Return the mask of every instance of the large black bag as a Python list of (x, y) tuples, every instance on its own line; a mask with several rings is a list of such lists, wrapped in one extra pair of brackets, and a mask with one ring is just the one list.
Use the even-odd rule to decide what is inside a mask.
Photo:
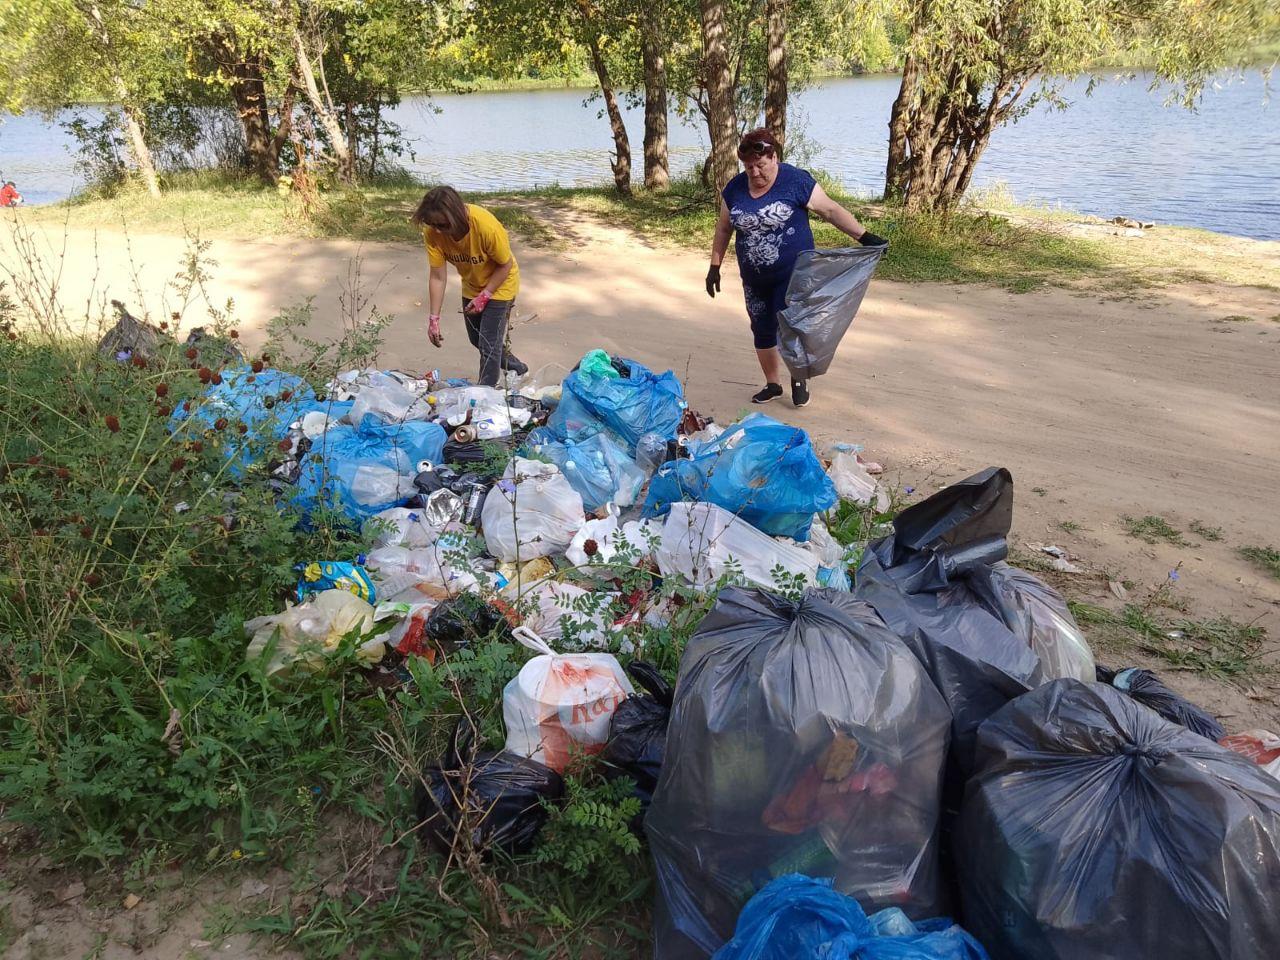
[(544, 765), (505, 750), (475, 752), (475, 729), (466, 717), (461, 718), (455, 728), (449, 748), (440, 763), (427, 766), (418, 789), (416, 807), (422, 835), (441, 852), (448, 853), (458, 841), (459, 830), (468, 830), (471, 846), (487, 856), (495, 847), (510, 853), (527, 852), (549, 815), (542, 801), (557, 801), (564, 796), (562, 776)]
[(811, 250), (801, 252), (789, 281), (784, 309), (778, 313), (778, 348), (783, 359), (794, 378), (806, 380), (826, 373), (841, 341), (856, 315), (878, 263), (889, 247), (880, 246)]
[(1195, 704), (1180, 696), (1162, 682), (1153, 671), (1137, 668), (1128, 668), (1117, 671), (1103, 666), (1096, 666), (1096, 680), (1109, 684), (1126, 693), (1135, 700), (1152, 709), (1166, 719), (1179, 724), (1215, 742), (1226, 736), (1226, 731), (1213, 716)]
[(607, 778), (627, 776), (635, 781), (635, 794), (642, 802), (642, 811), (633, 826), (642, 822), (657, 785), (664, 757), (667, 732), (674, 696), (671, 686), (652, 665), (641, 661), (633, 661), (625, 668), (628, 674), (648, 695), (630, 695), (616, 709), (611, 720), (609, 737), (601, 755)]
[(977, 769), (967, 791), (954, 842), (965, 926), (983, 943), (994, 960), (1263, 960), (1280, 950), (1280, 783), (1246, 759), (1166, 720), (1108, 685), (1063, 679), (1022, 696), (989, 719), (978, 732)]
[(1027, 637), (1017, 637), (988, 601), (991, 591), (976, 591), (970, 577), (984, 578), (1007, 553), (1006, 538), (1012, 519), (1012, 477), (1004, 468), (988, 468), (903, 511), (894, 521), (894, 533), (868, 547), (857, 571), (854, 595), (870, 604), (922, 662), (953, 713), (951, 790), (956, 800), (970, 766), (977, 726), (1010, 700), (1038, 686), (1043, 678), (1042, 666)]
[(810, 590), (797, 602), (759, 591), (727, 588), (687, 645), (681, 664), (661, 775), (645, 824), (656, 867), (655, 954), (662, 960), (706, 957), (732, 936), (740, 909), (755, 892), (777, 876), (792, 873), (834, 878), (835, 888), (856, 898), (869, 911), (896, 905), (917, 919), (943, 913), (937, 860), (940, 794), (950, 723), (945, 705), (920, 664), (868, 606), (837, 590)]

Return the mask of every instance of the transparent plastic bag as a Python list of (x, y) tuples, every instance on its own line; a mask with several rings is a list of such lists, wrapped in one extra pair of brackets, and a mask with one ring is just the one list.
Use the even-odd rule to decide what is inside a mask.
[(778, 589), (792, 585), (788, 581), (797, 578), (804, 584), (815, 583), (819, 565), (817, 557), (801, 546), (773, 539), (714, 503), (671, 503), (655, 555), (663, 576), (679, 575), (698, 588), (713, 586), (721, 577), (729, 574), (742, 576), (746, 581), (770, 589)]
[(481, 515), (483, 533), (490, 554), (504, 562), (524, 561), (538, 557), (563, 553), (585, 520), (582, 498), (555, 465), (516, 457), (508, 466), (501, 480), (492, 487), (485, 499)]
[(732, 935), (741, 906), (769, 879), (794, 872), (834, 878), (837, 890), (856, 898), (867, 909), (898, 905), (914, 918), (939, 914), (944, 892), (939, 866), (941, 792), (950, 720), (948, 709), (919, 662), (868, 606), (839, 591), (810, 590), (798, 602), (760, 591), (731, 588), (722, 592), (683, 652), (658, 788), (645, 821), (660, 891), (655, 904), (655, 955), (660, 958), (706, 957)]
[(373, 371), (355, 395), (349, 415), (352, 423), (360, 423), (367, 414), (387, 423), (426, 419), (433, 412), (426, 399), (428, 385), (424, 382), (408, 381), (381, 371)]
[(626, 450), (612, 435), (602, 432), (580, 442), (568, 441), (548, 441), (537, 444), (533, 450), (558, 466), (574, 488), (582, 497), (585, 509), (593, 513), (611, 502), (623, 507), (633, 505), (646, 480), (645, 474), (629, 456)]
[[(326, 590), (312, 595), (306, 603), (289, 606), (281, 613), (255, 618), (244, 623), (244, 630), (252, 636), (245, 653), (248, 660), (256, 660), (270, 648), (271, 655), (265, 667), (268, 674), (276, 674), (290, 667), (314, 669), (322, 663), (326, 654), (336, 649), (343, 638), (354, 630), (363, 635), (373, 628), (374, 608), (366, 601), (345, 590)], [(376, 663), (386, 651), (383, 637), (376, 637), (359, 645), (358, 657)]]
[(639, 438), (653, 432), (666, 439), (675, 439), (685, 406), (681, 385), (670, 370), (658, 375), (634, 360), (618, 359), (628, 374), (615, 377), (593, 376), (580, 368), (565, 379), (561, 398), (546, 427), (556, 439), (580, 441), (605, 429), (611, 431), (625, 443), (629, 454), (634, 454)]
[(429, 547), (436, 542), (442, 530), (441, 526), (430, 522), (422, 509), (393, 507), (373, 515), (362, 525), (362, 534), (372, 538), (373, 547), (400, 546), (411, 548)]
[(503, 691), (503, 714), (507, 732), (506, 750), (542, 763), (561, 774), (575, 754), (598, 754), (606, 744), (613, 712), (635, 690), (614, 656), (603, 653), (558, 655), (544, 640), (522, 627), (513, 632), (521, 644), (540, 654), (529, 660)]

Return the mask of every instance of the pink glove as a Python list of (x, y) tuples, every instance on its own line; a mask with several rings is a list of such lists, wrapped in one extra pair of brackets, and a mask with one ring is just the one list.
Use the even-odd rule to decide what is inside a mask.
[(490, 301), (492, 296), (486, 291), (482, 290), (478, 295), (472, 299), (467, 308), (467, 312), (473, 314), (477, 314), (482, 312)]
[(430, 342), (437, 348), (441, 347), (443, 343), (443, 338), (440, 326), (440, 315), (431, 315), (429, 319), (428, 334)]

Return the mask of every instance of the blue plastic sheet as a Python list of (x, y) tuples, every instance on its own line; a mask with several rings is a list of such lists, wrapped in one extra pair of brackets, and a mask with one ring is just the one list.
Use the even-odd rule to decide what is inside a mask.
[(652, 480), (643, 510), (646, 517), (663, 516), (671, 503), (683, 500), (712, 502), (733, 513), (767, 534), (807, 541), (814, 512), (823, 512), (836, 504), (837, 494), (805, 431), (781, 423), (761, 414), (752, 414), (701, 448), (691, 459), (673, 460), (662, 465)]
[(897, 908), (885, 910), (869, 918), (855, 899), (832, 890), (831, 879), (815, 879), (792, 873), (776, 879), (759, 891), (747, 904), (740, 915), (734, 937), (714, 954), (714, 960), (988, 960), (983, 947), (963, 929), (944, 918), (912, 922)]
[(547, 424), (548, 431), (557, 439), (579, 442), (607, 429), (623, 440), (630, 455), (634, 456), (637, 442), (645, 433), (657, 433), (665, 439), (675, 439), (685, 407), (681, 385), (671, 371), (655, 374), (645, 366), (633, 360), (623, 359), (619, 362), (629, 368), (629, 375), (616, 377), (594, 376), (582, 369), (574, 371), (564, 380), (561, 399)]
[[(271, 442), (284, 438), (290, 424), (318, 403), (313, 390), (305, 380), (281, 370), (267, 369), (255, 374), (248, 365), (226, 368), (221, 372), (222, 382), (208, 387), (200, 398), (192, 401), (189, 412), (180, 404), (170, 416), (169, 428), (172, 433), (185, 428), (189, 433), (212, 429), (220, 418), (227, 420), (224, 441), (232, 475), (238, 477)], [(241, 422), (249, 429), (242, 435), (233, 427)]]
[(539, 443), (533, 449), (559, 467), (572, 486), (582, 497), (585, 509), (592, 513), (611, 501), (623, 507), (633, 504), (646, 479), (645, 475), (627, 453), (626, 449), (611, 434), (602, 432), (580, 442), (549, 440)]
[(416, 492), (413, 482), (418, 461), (440, 462), (446, 437), (443, 429), (436, 424), (419, 421), (385, 424), (373, 415), (366, 415), (359, 427), (342, 425), (330, 428), (302, 458), (300, 475), (293, 503), (305, 512), (320, 504), (334, 503), (352, 519), (359, 521), (390, 507), (402, 505)]

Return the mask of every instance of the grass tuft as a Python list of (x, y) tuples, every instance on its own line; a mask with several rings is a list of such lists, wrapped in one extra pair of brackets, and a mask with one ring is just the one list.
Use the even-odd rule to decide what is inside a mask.
[(1253, 563), (1273, 577), (1280, 580), (1280, 551), (1273, 547), (1248, 546), (1240, 548), (1239, 553), (1243, 558)]
[(1164, 518), (1154, 515), (1147, 515), (1140, 518), (1135, 518), (1128, 516), (1121, 517), (1128, 535), (1152, 544), (1163, 541), (1176, 546), (1187, 546), (1188, 543), (1179, 531), (1171, 526)]

